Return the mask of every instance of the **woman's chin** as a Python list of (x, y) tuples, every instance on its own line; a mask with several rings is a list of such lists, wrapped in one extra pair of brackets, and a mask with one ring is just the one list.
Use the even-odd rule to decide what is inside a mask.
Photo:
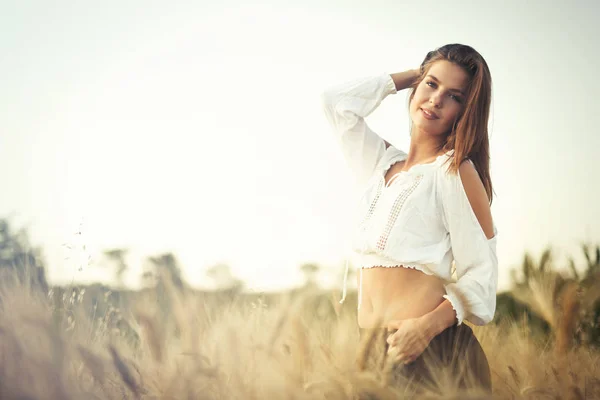
[(431, 125), (427, 124), (422, 124), (418, 122), (416, 124), (413, 120), (413, 132), (418, 131), (424, 134), (434, 136), (438, 136), (442, 134), (444, 133), (438, 129), (432, 128)]

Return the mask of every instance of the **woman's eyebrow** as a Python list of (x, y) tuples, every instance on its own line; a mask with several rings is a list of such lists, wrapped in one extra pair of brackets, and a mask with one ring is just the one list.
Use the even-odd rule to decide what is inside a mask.
[[(465, 96), (465, 94), (462, 90), (456, 89), (449, 89), (449, 91), (453, 91), (459, 93), (464, 96)], [(434, 76), (430, 74), (426, 75), (431, 78), (437, 82), (440, 83), (440, 81)]]

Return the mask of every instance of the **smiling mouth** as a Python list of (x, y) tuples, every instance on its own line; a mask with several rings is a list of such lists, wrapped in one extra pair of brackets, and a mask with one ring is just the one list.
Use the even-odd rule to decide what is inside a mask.
[(421, 110), (425, 117), (425, 118), (430, 120), (439, 119), (439, 118), (432, 114), (430, 114), (426, 111), (421, 108), (420, 110)]

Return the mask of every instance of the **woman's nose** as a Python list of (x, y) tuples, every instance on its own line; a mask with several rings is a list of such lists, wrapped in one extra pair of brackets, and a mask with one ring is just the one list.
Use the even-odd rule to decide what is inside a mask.
[(437, 94), (433, 94), (430, 98), (430, 104), (431, 104), (436, 107), (440, 107), (441, 105), (441, 96), (440, 96)]

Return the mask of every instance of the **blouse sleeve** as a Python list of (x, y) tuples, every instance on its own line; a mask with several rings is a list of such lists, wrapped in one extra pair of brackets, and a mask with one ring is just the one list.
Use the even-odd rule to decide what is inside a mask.
[(394, 82), (390, 74), (382, 74), (377, 76), (357, 79), (330, 87), (321, 94), (322, 103), (325, 114), (340, 144), (345, 160), (353, 172), (358, 183), (362, 185), (371, 177), (378, 163), (386, 151), (385, 141), (369, 128), (364, 119), (378, 107), (384, 98), (397, 92)]
[(465, 319), (476, 325), (484, 325), (490, 322), (494, 317), (496, 305), (496, 294), (498, 278), (498, 263), (496, 251), (497, 230), (494, 223), (493, 228), (494, 235), (490, 240), (486, 236), (472, 208), (467, 196), (459, 174), (445, 173), (443, 178), (442, 199), (444, 224), (450, 236), (451, 245), (455, 264), (457, 278), (456, 282), (445, 284), (446, 293), (443, 297), (449, 301), (456, 312), (459, 326)]

